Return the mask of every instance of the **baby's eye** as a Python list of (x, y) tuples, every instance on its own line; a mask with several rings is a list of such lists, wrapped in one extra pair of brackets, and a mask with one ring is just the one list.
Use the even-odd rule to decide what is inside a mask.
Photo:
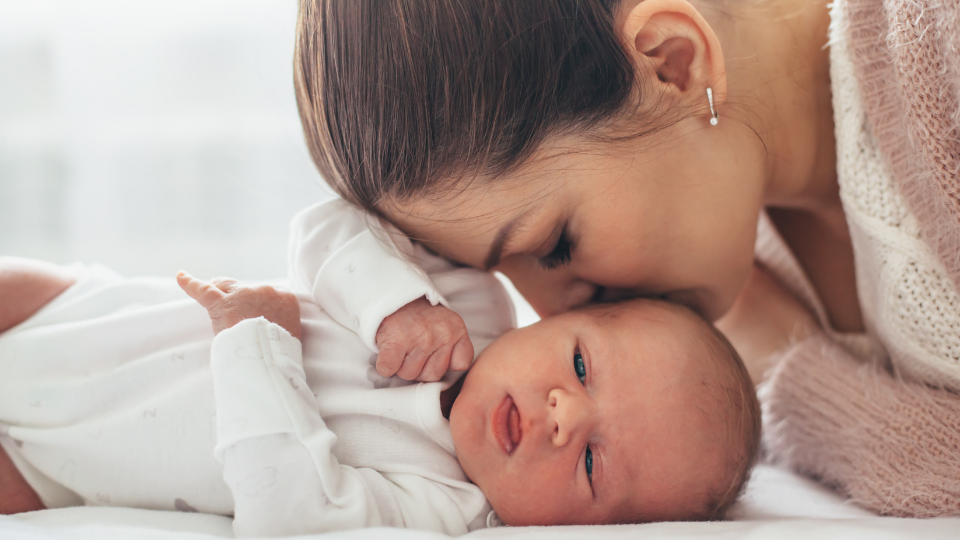
[(574, 365), (575, 371), (579, 380), (583, 385), (585, 382), (586, 374), (586, 370), (582, 355), (577, 351), (574, 356)]
[(585, 467), (588, 479), (592, 485), (592, 473), (593, 461), (592, 452), (589, 446), (587, 446), (585, 456)]

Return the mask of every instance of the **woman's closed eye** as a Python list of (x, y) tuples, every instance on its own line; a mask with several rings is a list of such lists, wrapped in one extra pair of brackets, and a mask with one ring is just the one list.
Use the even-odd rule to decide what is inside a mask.
[(557, 268), (566, 265), (571, 261), (574, 244), (565, 226), (560, 235), (554, 247), (549, 254), (540, 258), (539, 262), (543, 268), (548, 270)]

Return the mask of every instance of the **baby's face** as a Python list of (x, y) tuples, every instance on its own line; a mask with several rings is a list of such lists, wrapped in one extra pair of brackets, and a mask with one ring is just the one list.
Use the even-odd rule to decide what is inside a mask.
[(460, 464), (472, 481), (480, 487), (504, 522), (515, 525), (584, 524), (684, 519), (706, 503), (706, 491), (716, 486), (723, 474), (726, 454), (723, 422), (709, 410), (712, 399), (705, 383), (715, 363), (703, 360), (709, 352), (698, 334), (708, 331), (693, 322), (692, 315), (650, 300), (567, 313), (509, 333), (488, 347), (469, 372), (449, 417)]

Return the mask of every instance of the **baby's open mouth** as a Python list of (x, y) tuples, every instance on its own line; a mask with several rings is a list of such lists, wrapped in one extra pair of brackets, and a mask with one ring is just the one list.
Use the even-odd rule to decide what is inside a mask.
[(497, 441), (508, 455), (512, 453), (522, 438), (522, 429), (520, 423), (520, 418), (519, 411), (511, 397), (508, 394), (503, 401), (494, 412), (494, 416), (492, 424), (494, 435)]

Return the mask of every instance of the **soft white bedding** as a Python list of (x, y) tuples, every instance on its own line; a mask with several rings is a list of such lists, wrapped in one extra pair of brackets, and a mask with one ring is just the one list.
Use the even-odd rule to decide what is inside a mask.
[[(645, 540), (670, 540), (716, 538), (727, 540), (772, 538), (781, 539), (822, 538), (859, 540), (920, 538), (927, 540), (960, 538), (960, 518), (944, 518), (924, 520), (879, 517), (844, 502), (842, 498), (812, 481), (770, 466), (759, 466), (743, 498), (731, 512), (734, 521), (707, 523), (660, 523), (641, 525), (590, 527), (504, 528), (480, 530), (465, 536), (471, 538), (505, 538), (523, 540), (581, 538), (589, 536), (594, 540), (613, 540), (641, 538)], [(47, 539), (102, 540), (171, 538), (176, 540), (207, 539), (232, 536), (230, 519), (212, 515), (98, 507), (79, 507), (44, 511), (14, 516), (0, 516), (0, 539), (37, 540)], [(384, 538), (392, 540), (439, 540), (447, 537), (440, 534), (409, 530), (380, 528), (321, 535), (325, 539), (338, 540)]]

